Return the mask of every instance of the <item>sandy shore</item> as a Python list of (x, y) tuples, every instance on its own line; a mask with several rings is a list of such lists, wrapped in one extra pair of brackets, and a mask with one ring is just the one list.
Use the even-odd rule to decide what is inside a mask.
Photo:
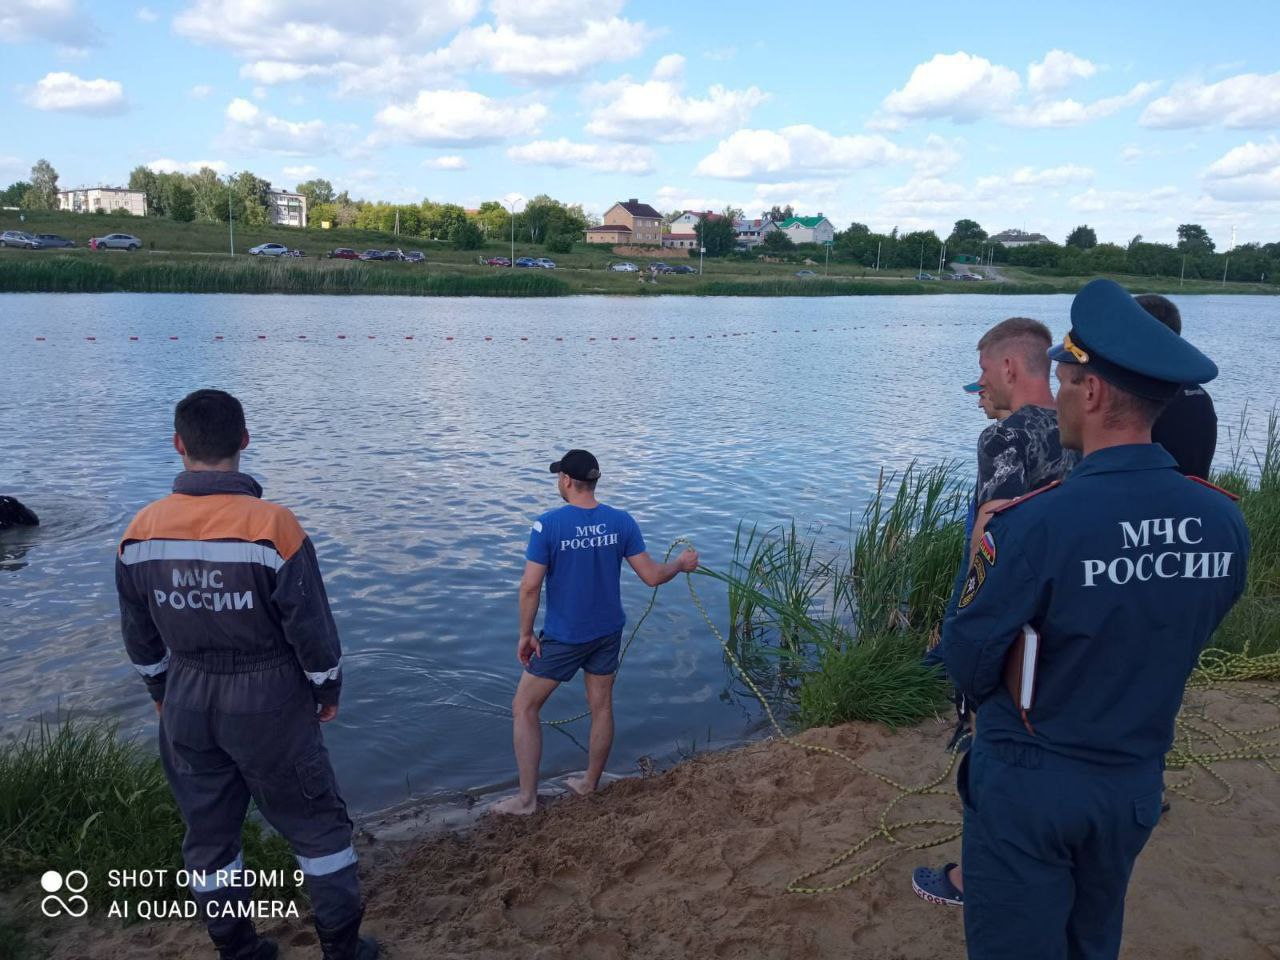
[[(524, 820), (482, 818), (471, 831), (404, 843), (372, 842), (363, 853), (369, 902), (367, 928), (383, 940), (389, 958), (600, 958), (919, 958), (925, 960), (964, 957), (961, 910), (930, 905), (910, 893), (911, 867), (957, 859), (960, 841), (894, 858), (881, 870), (836, 894), (786, 894), (785, 885), (873, 831), (895, 790), (841, 762), (773, 740), (688, 761), (661, 775), (619, 781), (593, 797), (560, 801)], [(1170, 793), (1172, 807), (1138, 862), (1128, 898), (1124, 957), (1241, 960), (1280, 957), (1280, 776), (1257, 761), (1232, 761), (1215, 767), (1235, 789), (1231, 799), (1217, 807)], [(941, 721), (898, 732), (857, 724), (808, 732), (804, 741), (835, 747), (903, 783), (924, 784), (945, 770), (947, 725)], [(207, 957), (211, 951), (201, 929), (188, 924), (150, 924), (122, 930), (95, 922), (49, 943), (54, 958)], [(1276, 724), (1278, 711), (1248, 688), (1193, 694), (1189, 702), (1235, 730)], [(893, 810), (892, 820), (958, 819), (960, 802), (953, 796), (913, 797)], [(314, 935), (304, 919), (265, 929), (280, 939), (284, 958), (317, 957)], [(895, 849), (878, 840), (850, 862), (817, 880), (832, 884)], [(1223, 788), (1201, 772), (1188, 790), (1206, 801), (1221, 798)], [(906, 843), (944, 834), (947, 827), (933, 826), (901, 834)], [(1186, 782), (1186, 773), (1169, 771), (1169, 783)]]

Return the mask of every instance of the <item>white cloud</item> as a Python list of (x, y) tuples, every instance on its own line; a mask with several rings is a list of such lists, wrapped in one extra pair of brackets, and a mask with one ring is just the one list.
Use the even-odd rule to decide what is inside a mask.
[(1027, 72), (1027, 86), (1029, 91), (1036, 96), (1054, 93), (1068, 86), (1077, 79), (1088, 79), (1097, 72), (1097, 66), (1088, 60), (1059, 49), (1055, 49), (1048, 52), (1042, 61), (1030, 63)]
[(196, 99), (205, 99), (213, 93), (214, 89), (210, 84), (197, 84), (190, 89), (190, 96)]
[(601, 62), (618, 62), (638, 56), (653, 34), (644, 24), (614, 17), (606, 20), (587, 20), (574, 31), (551, 35), (540, 33), (525, 33), (508, 23), (486, 24), (460, 32), (447, 47), (425, 58), (422, 64), (424, 68), (455, 73), (459, 70), (479, 68), (521, 80), (576, 78)]
[(0, 7), (0, 42), (21, 43), (36, 40), (43, 40), (74, 49), (97, 44), (100, 40), (99, 31), (89, 14), (79, 9), (76, 0), (6, 0)]
[(953, 54), (937, 54), (930, 61), (916, 66), (904, 87), (889, 94), (882, 103), (882, 109), (887, 116), (912, 119), (948, 117), (957, 122), (970, 122), (992, 112), (998, 112), (1011, 105), (1020, 91), (1021, 82), (1017, 73), (1009, 68), (994, 64), (984, 58), (961, 51)]
[(1166, 95), (1151, 102), (1138, 120), (1145, 127), (1170, 129), (1222, 125), (1229, 128), (1265, 128), (1280, 125), (1280, 72), (1268, 75), (1242, 74), (1211, 84), (1192, 82), (1177, 85)]
[(476, 146), (499, 142), (510, 137), (536, 134), (550, 112), (543, 104), (493, 99), (473, 91), (459, 90), (423, 90), (412, 103), (388, 106), (374, 116), (384, 138), (431, 145)]
[(1144, 151), (1139, 147), (1130, 143), (1122, 149), (1120, 156), (1122, 162), (1129, 164), (1136, 162), (1144, 156)]
[(900, 130), (909, 120), (946, 118), (958, 123), (967, 123), (990, 117), (1015, 127), (1069, 127), (1100, 119), (1141, 102), (1156, 91), (1157, 83), (1138, 83), (1125, 93), (1084, 104), (1074, 99), (1052, 100), (1046, 97), (1076, 80), (1090, 77), (1099, 70), (1092, 62), (1065, 51), (1052, 49), (1042, 60), (1029, 64), (1026, 90), (1031, 96), (1024, 99), (1022, 83), (1016, 70), (961, 51), (953, 54), (939, 54), (914, 69), (906, 85), (885, 98), (878, 114), (867, 123), (871, 129)]
[(1235, 202), (1266, 201), (1280, 199), (1280, 143), (1274, 139), (1264, 143), (1248, 142), (1232, 149), (1209, 166), (1204, 173), (1205, 190), (1215, 200)]
[(471, 25), (480, 10), (479, 0), (383, 0), (372, 14), (362, 7), (294, 0), (198, 0), (175, 19), (175, 31), (195, 40), (229, 49), (245, 62), (240, 75), (256, 83), (277, 84), (320, 79), (335, 80), (341, 93), (385, 97), (389, 90), (403, 94), (428, 85), (455, 82), (460, 73), (478, 68), (522, 80), (575, 78), (601, 62), (626, 60), (639, 54), (654, 33), (642, 23), (620, 18), (621, 0), (498, 0), (492, 5), (495, 22)]
[(193, 174), (206, 167), (210, 168), (220, 174), (228, 173), (229, 167), (227, 162), (219, 160), (178, 161), (170, 158), (160, 158), (148, 162), (144, 165), (155, 172), (160, 173), (175, 173)]
[(1163, 186), (1152, 190), (1134, 191), (1123, 191), (1119, 190), (1107, 191), (1091, 188), (1070, 198), (1067, 204), (1074, 210), (1087, 213), (1113, 213), (1117, 212), (1144, 213), (1164, 212), (1168, 208), (1170, 200), (1178, 196), (1179, 191), (1174, 186)]
[(135, 11), (135, 15), (138, 20), (147, 23), (151, 23), (155, 22), (159, 19), (159, 15), (148, 7), (142, 6)]
[(837, 136), (811, 125), (793, 125), (778, 131), (743, 129), (722, 140), (714, 151), (699, 162), (696, 172), (702, 175), (728, 179), (749, 179), (761, 181), (783, 181), (851, 173), (857, 170), (894, 164), (925, 165), (936, 171), (953, 166), (957, 159), (954, 148), (941, 137), (931, 136), (923, 149), (905, 148), (880, 135)]
[(7, 182), (10, 177), (15, 177), (21, 174), (26, 174), (30, 166), (24, 163), (19, 157), (8, 155), (0, 155), (0, 176)]
[(517, 163), (558, 167), (579, 167), (602, 172), (644, 175), (652, 172), (656, 164), (656, 156), (650, 148), (616, 144), (605, 145), (588, 143), (576, 143), (563, 138), (557, 140), (543, 140), (509, 148), (506, 152), (508, 158)]
[(346, 61), (371, 64), (388, 55), (419, 49), (471, 21), (479, 10), (479, 0), (381, 0), (374, 9), (344, 3), (316, 3), (309, 0), (197, 0), (174, 19), (174, 31), (196, 41), (229, 49), (236, 55), (248, 60), (279, 60), (306, 63), (334, 63)]
[(351, 128), (330, 125), (320, 120), (298, 122), (286, 120), (267, 113), (248, 100), (237, 98), (228, 105), (226, 112), (228, 123), (226, 138), (227, 144), (242, 148), (246, 147), (286, 155), (311, 155), (334, 151), (350, 137)]
[(619, 14), (625, 4), (625, 0), (492, 0), (490, 6), (497, 21), (509, 25), (527, 33), (539, 35), (554, 35), (562, 32), (566, 23), (575, 23), (590, 19), (600, 20), (613, 18)]
[(423, 162), (423, 166), (438, 170), (454, 172), (466, 170), (469, 166), (463, 157), (455, 155), (446, 155), (428, 159)]
[(996, 177), (981, 178), (978, 182), (980, 189), (989, 186), (994, 189), (1005, 187), (1019, 188), (1028, 187), (1058, 187), (1073, 183), (1086, 182), (1094, 178), (1094, 171), (1090, 168), (1072, 164), (1065, 164), (1055, 167), (1042, 169), (1026, 166), (1015, 169), (1012, 173)]
[(1112, 115), (1123, 109), (1137, 104), (1155, 92), (1159, 85), (1151, 82), (1141, 82), (1136, 84), (1125, 94), (1100, 99), (1086, 105), (1073, 99), (1057, 101), (1039, 101), (1027, 106), (1018, 106), (1011, 109), (1003, 118), (1005, 122), (1013, 126), (1026, 127), (1072, 127)]
[(300, 181), (306, 180), (317, 177), (321, 172), (320, 168), (309, 164), (304, 165), (290, 166), (284, 166), (282, 169), (286, 177)]
[(648, 81), (634, 83), (628, 76), (588, 91), (595, 99), (603, 101), (593, 111), (586, 130), (593, 135), (623, 142), (686, 142), (721, 133), (743, 124), (753, 109), (769, 97), (755, 86), (742, 90), (732, 90), (714, 84), (703, 98), (684, 95), (684, 58), (678, 55), (666, 55), (657, 62)]
[(43, 77), (30, 92), (27, 98), (27, 103), (38, 110), (74, 112), (96, 115), (118, 114), (127, 108), (122, 84), (118, 81), (102, 79), (86, 80), (67, 72), (52, 72)]

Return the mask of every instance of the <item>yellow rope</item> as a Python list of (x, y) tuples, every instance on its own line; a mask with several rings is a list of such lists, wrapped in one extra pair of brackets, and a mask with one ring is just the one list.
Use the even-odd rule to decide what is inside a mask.
[[(902, 801), (919, 796), (956, 796), (955, 790), (940, 786), (951, 777), (958, 757), (952, 753), (944, 770), (934, 779), (920, 786), (907, 786), (834, 748), (802, 742), (784, 731), (765, 695), (746, 671), (708, 613), (695, 588), (691, 573), (685, 576), (691, 598), (732, 665), (761, 704), (777, 736), (786, 743), (809, 753), (833, 757), (898, 791), (880, 813), (877, 828), (818, 867), (789, 880), (785, 889), (789, 893), (818, 894), (837, 892), (867, 878), (900, 855), (945, 844), (962, 836), (962, 821), (935, 818), (889, 821), (890, 814)], [(1280, 723), (1253, 730), (1232, 730), (1201, 712), (1189, 717), (1186, 703), (1177, 720), (1177, 737), (1165, 761), (1168, 769), (1189, 771), (1184, 781), (1167, 784), (1168, 789), (1191, 801), (1218, 807), (1234, 797), (1234, 786), (1210, 765), (1230, 760), (1256, 760), (1280, 775), (1273, 761), (1280, 761), (1280, 741), (1260, 741), (1256, 738), (1280, 730)], [(1280, 681), (1280, 653), (1256, 656), (1211, 649), (1204, 651), (1187, 687), (1206, 691), (1227, 682), (1254, 683), (1272, 692), (1259, 698), (1280, 710), (1280, 692), (1258, 681)], [(827, 874), (868, 848), (879, 838), (891, 846), (889, 852), (831, 885), (806, 885), (806, 881)], [(1188, 789), (1201, 771), (1219, 785), (1222, 795), (1212, 800), (1193, 795)], [(907, 844), (895, 834), (919, 827), (949, 827), (947, 834)], [(618, 667), (656, 601), (656, 587), (620, 654)], [(550, 726), (564, 725), (586, 717), (589, 711), (570, 718), (542, 722)], [(690, 540), (682, 537), (673, 541), (666, 554), (667, 561), (678, 545), (693, 546)], [(1209, 751), (1196, 749), (1207, 740), (1217, 748)]]

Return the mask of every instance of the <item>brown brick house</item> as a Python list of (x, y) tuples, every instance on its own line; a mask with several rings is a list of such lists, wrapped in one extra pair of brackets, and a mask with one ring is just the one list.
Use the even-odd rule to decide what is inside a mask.
[(648, 204), (639, 202), (635, 197), (627, 201), (615, 203), (604, 215), (602, 226), (587, 229), (587, 243), (615, 243), (624, 242), (633, 245), (650, 245), (660, 247), (662, 242), (662, 215)]

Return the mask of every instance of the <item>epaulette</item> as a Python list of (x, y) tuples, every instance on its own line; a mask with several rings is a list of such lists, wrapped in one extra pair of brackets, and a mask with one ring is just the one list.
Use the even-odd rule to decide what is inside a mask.
[(996, 516), (1021, 504), (1037, 496), (1055, 488), (1061, 485), (1062, 480), (1055, 480), (1043, 486), (1011, 500), (1005, 504), (1001, 505), (990, 512), (990, 516)]
[(1192, 475), (1187, 475), (1189, 479), (1218, 492), (1228, 497), (1233, 501), (1239, 501), (1240, 497), (1235, 494), (1202, 478)]

